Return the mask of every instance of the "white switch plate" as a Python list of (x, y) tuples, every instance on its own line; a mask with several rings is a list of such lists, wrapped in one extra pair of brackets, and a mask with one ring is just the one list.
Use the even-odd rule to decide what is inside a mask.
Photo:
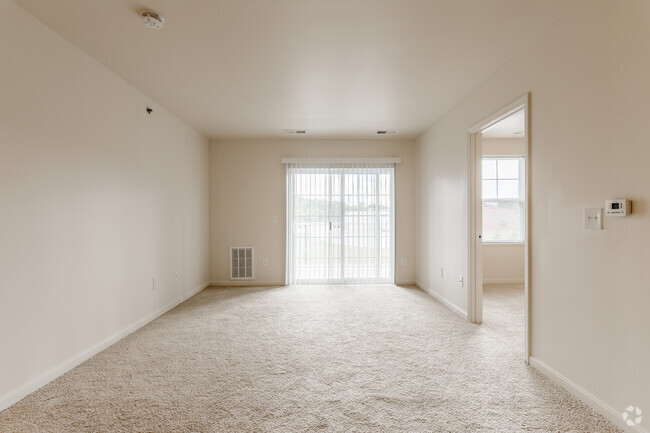
[(404, 266), (407, 264), (407, 260), (404, 258), (402, 258), (401, 261), (401, 265)]
[(464, 283), (463, 280), (463, 276), (459, 276), (458, 281), (458, 285), (462, 287)]
[(153, 277), (153, 284), (152, 289), (153, 291), (157, 290), (158, 286), (157, 282), (157, 278), (155, 277)]
[(272, 222), (275, 223), (273, 224), (278, 223), (278, 216), (272, 216)]
[(602, 208), (584, 208), (583, 213), (583, 226), (585, 230), (602, 230)]
[(263, 266), (268, 266), (268, 258), (263, 258), (262, 262)]
[(440, 277), (441, 279), (444, 278), (444, 268), (440, 268)]

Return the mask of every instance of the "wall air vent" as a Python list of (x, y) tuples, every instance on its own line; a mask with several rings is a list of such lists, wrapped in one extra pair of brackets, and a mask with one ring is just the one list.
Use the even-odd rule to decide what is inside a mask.
[(254, 267), (253, 254), (253, 247), (247, 246), (242, 247), (230, 247), (230, 280), (242, 280), (253, 279), (254, 276), (253, 271)]
[(377, 133), (379, 135), (393, 135), (398, 133), (398, 131), (396, 130), (378, 130)]
[(287, 134), (306, 134), (306, 130), (287, 129), (284, 129), (284, 132)]

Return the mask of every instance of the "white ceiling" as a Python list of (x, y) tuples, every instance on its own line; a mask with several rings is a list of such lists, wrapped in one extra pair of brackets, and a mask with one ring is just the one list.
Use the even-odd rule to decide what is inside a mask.
[[(566, 0), (161, 0), (14, 0), (17, 4), (210, 138), (280, 136), (285, 128), (307, 129), (307, 136), (355, 137), (374, 136), (378, 129), (399, 130), (402, 137), (415, 137), (549, 26), (569, 6)], [(158, 31), (144, 28), (137, 13), (143, 9), (152, 9), (166, 18), (164, 29)]]
[(524, 110), (521, 110), (503, 119), (486, 129), (482, 131), (482, 136), (485, 138), (525, 138), (525, 121)]

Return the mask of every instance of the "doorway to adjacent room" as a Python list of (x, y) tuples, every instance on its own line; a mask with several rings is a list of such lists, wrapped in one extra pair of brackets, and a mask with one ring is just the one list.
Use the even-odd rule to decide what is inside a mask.
[(514, 332), (523, 332), (525, 361), (528, 362), (529, 335), (528, 302), (530, 290), (528, 272), (529, 242), (529, 174), (528, 94), (477, 124), (469, 130), (470, 178), (469, 252), (468, 319), (476, 323), (493, 323), (511, 327)]

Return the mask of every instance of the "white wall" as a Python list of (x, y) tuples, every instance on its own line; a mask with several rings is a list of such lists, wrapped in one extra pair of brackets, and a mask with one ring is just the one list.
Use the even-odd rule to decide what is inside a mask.
[[(208, 282), (208, 141), (105, 68), (7, 0), (0, 0), (0, 191), (0, 338), (1, 344), (0, 409), (69, 368), (103, 342), (152, 318), (155, 314), (201, 288)], [(152, 277), (158, 276), (158, 291), (152, 291)], [(155, 109), (151, 117), (144, 111), (147, 105)]]
[[(396, 282), (404, 284), (413, 283), (415, 278), (414, 251), (415, 245), (414, 162), (414, 141), (386, 139), (368, 140), (322, 140), (312, 139), (252, 140), (220, 140), (211, 142), (210, 160), (211, 232), (210, 276), (213, 284), (233, 284), (229, 279), (229, 246), (252, 245), (256, 248), (255, 280), (243, 284), (284, 284), (285, 279), (286, 211), (286, 170), (280, 160), (284, 157), (402, 157), (402, 163), (397, 166), (395, 176), (396, 200)], [(269, 266), (262, 266), (261, 258), (269, 258)], [(407, 266), (400, 265), (400, 258), (407, 258)], [(272, 216), (278, 216), (278, 223), (272, 223)]]
[(525, 156), (525, 139), (515, 138), (488, 138), (482, 137), (482, 155), (487, 156)]
[[(530, 90), (531, 94), (532, 233), (531, 242), (531, 355), (597, 398), (610, 410), (612, 419), (630, 404), (650, 411), (650, 337), (650, 279), (647, 269), (650, 258), (650, 150), (647, 127), (650, 78), (650, 1), (630, 0), (624, 3), (604, 0), (581, 0), (571, 3), (568, 13), (424, 133), (417, 142), (417, 280), (426, 288), (466, 310), (467, 292), (455, 283), (456, 274), (468, 274), (467, 206), (468, 128)], [(634, 200), (634, 214), (627, 218), (606, 218), (603, 231), (582, 230), (582, 208), (603, 207), (606, 199), (624, 197)], [(448, 268), (450, 277), (440, 280), (439, 267)], [(650, 417), (644, 417), (642, 425), (648, 431)]]
[(487, 243), (482, 246), (483, 260), (483, 284), (506, 283), (523, 283), (525, 278), (525, 244), (511, 244)]

